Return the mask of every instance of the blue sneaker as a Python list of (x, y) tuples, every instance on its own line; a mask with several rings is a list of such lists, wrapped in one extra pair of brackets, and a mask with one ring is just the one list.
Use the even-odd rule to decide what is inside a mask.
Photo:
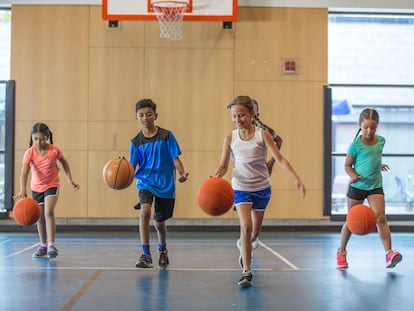
[(49, 247), (48, 245), (47, 252), (47, 257), (50, 258), (56, 258), (58, 255), (58, 251), (55, 246), (51, 245)]

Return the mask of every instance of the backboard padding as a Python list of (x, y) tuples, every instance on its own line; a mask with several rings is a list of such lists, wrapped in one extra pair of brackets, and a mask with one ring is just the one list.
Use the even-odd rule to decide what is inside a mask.
[[(103, 0), (102, 5), (102, 14), (104, 20), (156, 20), (156, 16), (151, 7), (151, 0)], [(235, 21), (237, 18), (237, 11), (238, 7), (237, 0), (191, 0), (190, 8), (184, 15), (184, 20), (201, 20), (224, 21)]]

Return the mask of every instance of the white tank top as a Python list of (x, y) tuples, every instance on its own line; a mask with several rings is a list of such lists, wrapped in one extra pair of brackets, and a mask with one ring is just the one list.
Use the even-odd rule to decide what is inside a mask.
[(231, 157), (234, 162), (232, 181), (232, 186), (234, 190), (251, 191), (259, 191), (267, 188), (270, 186), (269, 173), (266, 163), (267, 159), (267, 149), (261, 133), (261, 129), (255, 126), (255, 133), (252, 139), (248, 141), (242, 140), (240, 137), (238, 129), (233, 130), (230, 148), (231, 148)]

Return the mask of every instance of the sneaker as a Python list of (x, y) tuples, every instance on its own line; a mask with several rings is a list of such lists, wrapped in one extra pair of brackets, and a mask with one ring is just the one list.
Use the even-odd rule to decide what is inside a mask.
[[(251, 241), (252, 247), (252, 251), (258, 247), (259, 239), (259, 237), (254, 237), (256, 238), (252, 238), (252, 243)], [(241, 251), (241, 241), (239, 238), (236, 243), (238, 249)]]
[(337, 268), (339, 269), (343, 269), (348, 268), (348, 264), (346, 256), (347, 256), (347, 252), (344, 250), (342, 250), (338, 249), (337, 254)]
[(402, 259), (402, 255), (399, 252), (391, 250), (386, 255), (386, 268), (392, 268), (396, 266)]
[(134, 206), (135, 211), (136, 210), (140, 210), (141, 208), (140, 202), (139, 202), (135, 205)]
[(47, 247), (47, 257), (50, 258), (56, 258), (58, 255), (58, 251), (55, 246), (51, 245)]
[(32, 255), (33, 258), (45, 258), (47, 255), (47, 247), (45, 246), (39, 246), (38, 248)]
[(153, 268), (152, 259), (151, 255), (145, 255), (143, 254), (136, 263), (136, 267), (139, 268)]
[(253, 275), (251, 271), (244, 271), (239, 281), (238, 280), (238, 285), (242, 287), (251, 287), (253, 286), (252, 279)]
[(169, 265), (168, 250), (164, 250), (166, 251), (159, 251), (159, 258), (158, 265), (160, 269), (166, 269), (168, 266)]
[(258, 247), (259, 241), (259, 237), (255, 237), (253, 238), (252, 239), (252, 250), (256, 249)]

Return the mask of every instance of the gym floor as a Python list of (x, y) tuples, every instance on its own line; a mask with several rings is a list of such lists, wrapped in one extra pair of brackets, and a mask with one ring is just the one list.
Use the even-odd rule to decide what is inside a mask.
[[(414, 302), (413, 286), (414, 282), (414, 233), (393, 233), (393, 248), (403, 253), (403, 261), (392, 269), (386, 269), (384, 252), (377, 234), (373, 233), (366, 236), (352, 236), (348, 249), (349, 269), (343, 271), (336, 269), (335, 253), (339, 243), (339, 233), (262, 233), (260, 244), (253, 254), (254, 286), (250, 288), (240, 288), (237, 284), (241, 272), (238, 263), (239, 252), (236, 246), (237, 232), (170, 232), (168, 240), (170, 263), (168, 270), (134, 268), (140, 252), (138, 233), (122, 232), (57, 233), (56, 245), (59, 250), (59, 257), (52, 259), (30, 257), (38, 246), (37, 232), (29, 233), (1, 233), (0, 238), (0, 310), (14, 311), (27, 310), (188, 310), (252, 310), (256, 311), (267, 310), (352, 310), (413, 310)], [(151, 247), (155, 264), (157, 260), (155, 233), (152, 232)]]

